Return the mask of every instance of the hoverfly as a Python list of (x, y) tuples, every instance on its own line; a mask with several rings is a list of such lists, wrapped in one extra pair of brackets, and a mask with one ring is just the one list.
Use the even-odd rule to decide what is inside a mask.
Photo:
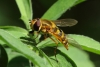
[(34, 32), (34, 30), (38, 32), (39, 34), (39, 32), (43, 32), (43, 33), (46, 37), (46, 35), (50, 35), (49, 36), (53, 41), (55, 41), (56, 44), (58, 42), (56, 41), (50, 37), (53, 36), (64, 45), (64, 46), (68, 51), (68, 40), (65, 35), (65, 34), (62, 30), (57, 27), (57, 26), (64, 27), (68, 26), (72, 26), (78, 23), (77, 22), (77, 21), (73, 19), (68, 19), (54, 20), (50, 20), (42, 19), (36, 18), (38, 19), (33, 19), (30, 24), (30, 26), (32, 30), (29, 32), (32, 33)]

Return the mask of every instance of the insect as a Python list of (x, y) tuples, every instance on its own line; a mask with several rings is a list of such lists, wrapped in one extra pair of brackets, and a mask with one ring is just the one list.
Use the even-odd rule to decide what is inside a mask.
[(38, 19), (33, 19), (30, 24), (30, 26), (32, 30), (33, 31), (28, 32), (31, 33), (33, 33), (35, 29), (38, 33), (41, 32), (47, 37), (47, 35), (49, 35), (48, 38), (49, 36), (55, 43), (59, 43), (57, 41), (50, 37), (52, 36), (53, 36), (64, 45), (64, 46), (68, 51), (68, 41), (67, 37), (66, 37), (64, 32), (59, 28), (56, 26), (64, 27), (68, 26), (72, 26), (78, 23), (77, 22), (77, 21), (73, 19), (68, 19), (54, 20), (50, 20), (42, 19), (36, 18)]

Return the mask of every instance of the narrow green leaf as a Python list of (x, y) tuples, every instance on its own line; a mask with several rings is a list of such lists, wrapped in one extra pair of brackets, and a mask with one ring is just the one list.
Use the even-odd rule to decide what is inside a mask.
[(38, 44), (37, 43), (37, 47), (42, 48), (44, 48), (48, 46), (50, 47), (51, 46), (56, 46), (55, 42), (53, 41), (49, 38), (46, 39), (42, 41)]
[[(49, 47), (57, 46), (58, 45), (58, 46), (63, 46), (64, 48), (67, 49), (63, 46), (63, 44), (59, 43), (59, 44), (57, 44), (49, 38), (48, 38), (44, 40), (38, 44), (37, 44), (37, 47), (39, 47), (39, 48), (43, 49), (43, 52), (45, 52), (49, 56), (54, 59), (54, 60), (51, 60), (52, 61), (52, 63), (54, 66), (59, 67), (59, 66), (62, 67), (63, 66), (63, 67), (76, 67), (75, 63), (73, 62), (73, 60), (70, 59), (70, 57), (67, 56), (67, 54), (65, 55), (61, 52), (60, 51), (56, 51), (57, 52), (57, 55), (56, 56), (57, 56), (58, 63), (55, 62), (54, 60), (56, 60), (56, 58), (55, 58), (55, 53), (54, 52), (55, 52), (55, 48), (53, 49), (52, 48), (48, 48)], [(43, 54), (45, 56), (45, 55)], [(67, 50), (66, 50), (67, 51)], [(64, 65), (64, 66), (63, 65)]]
[[(92, 61), (91, 63), (91, 61), (88, 54), (85, 52), (74, 47), (70, 47), (69, 45), (69, 50), (67, 52), (66, 49), (63, 47), (58, 47), (59, 50), (65, 54), (66, 54), (76, 63), (77, 67), (95, 67), (93, 63)], [(84, 65), (84, 63), (85, 63), (85, 64)]]
[(74, 6), (83, 2), (87, 0), (78, 0), (74, 5)]
[(97, 41), (89, 37), (82, 35), (69, 34), (68, 36), (72, 38), (79, 44), (84, 48), (82, 49), (84, 49), (91, 52), (98, 54), (100, 54), (100, 43)]
[(8, 62), (9, 62), (14, 58), (20, 56), (24, 56), (24, 55), (18, 52), (17, 52), (10, 48), (5, 48), (8, 56)]
[(60, 17), (64, 12), (72, 7), (78, 0), (58, 0), (57, 2), (52, 5), (42, 17), (43, 18), (47, 19), (54, 20)]
[[(28, 31), (27, 31), (24, 29), (20, 27), (12, 26), (0, 26), (0, 30), (1, 29), (5, 30), (10, 33), (15, 37), (20, 39), (22, 37), (27, 37)], [(0, 42), (4, 47), (5, 45), (5, 43), (4, 42), (0, 40)]]
[(47, 60), (49, 60), (45, 62), (49, 64), (53, 67), (55, 67), (52, 63), (49, 57), (41, 50), (37, 48), (37, 50), (42, 54), (40, 55), (44, 55), (42, 56)]
[(24, 56), (25, 54), (25, 57), (32, 61), (34, 64), (40, 67), (53, 67), (51, 66), (46, 66), (48, 65), (44, 63), (46, 62), (34, 52), (28, 48), (28, 46), (24, 44), (18, 39), (17, 39), (11, 34), (6, 31), (5, 31), (1, 29), (0, 30), (0, 40), (4, 41), (6, 44), (15, 50), (23, 54)]
[[(65, 54), (63, 53), (59, 54), (57, 54), (57, 58), (59, 62), (58, 62), (61, 66), (66, 67), (77, 67), (74, 61), (69, 57)], [(67, 50), (66, 49), (66, 51), (67, 51)]]
[(24, 22), (28, 30), (29, 29), (29, 25), (28, 27), (29, 22), (28, 24), (29, 20), (33, 19), (32, 18), (32, 9), (31, 0), (16, 0), (16, 2), (20, 11), (21, 15), (21, 18)]
[(12, 26), (0, 26), (0, 29), (3, 29), (10, 33), (11, 33), (17, 38), (23, 37), (27, 36), (28, 32), (28, 31), (20, 27)]
[[(73, 60), (69, 57), (68, 58), (67, 54), (65, 54), (62, 52), (58, 50), (56, 50), (56, 57), (55, 59), (55, 55), (54, 51), (55, 53), (55, 48), (49, 47), (44, 48), (42, 49), (44, 53), (45, 52), (48, 56), (50, 56), (52, 64), (56, 67), (76, 67), (76, 65)], [(66, 51), (67, 51), (67, 50), (66, 49)], [(58, 61), (58, 62), (57, 63), (57, 61)]]

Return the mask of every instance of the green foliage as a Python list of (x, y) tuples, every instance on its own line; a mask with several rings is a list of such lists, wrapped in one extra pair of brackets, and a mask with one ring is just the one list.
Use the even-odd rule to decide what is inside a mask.
[(77, 41), (77, 43), (81, 45), (83, 49), (94, 53), (100, 54), (100, 46), (99, 48), (100, 44), (100, 43), (91, 38), (87, 37), (83, 35), (68, 35), (71, 37), (76, 41)]
[[(78, 1), (76, 0), (59, 0), (51, 6), (48, 11), (44, 14), (42, 18), (44, 18), (54, 20), (61, 16), (64, 12), (72, 7), (75, 3), (76, 2)], [(60, 7), (59, 8), (59, 9), (56, 8)], [(62, 4), (63, 4), (63, 5), (62, 6)]]
[[(61, 47), (58, 47), (57, 52), (56, 58), (54, 52), (55, 48), (53, 48), (56, 44), (51, 40), (48, 38), (45, 40), (37, 44), (36, 43), (37, 40), (39, 40), (39, 38), (32, 40), (28, 35), (27, 36), (28, 32), (27, 30), (20, 27), (12, 26), (0, 26), (0, 44), (3, 46), (7, 53), (8, 57), (8, 64), (14, 58), (20, 56), (22, 56), (30, 60), (34, 65), (34, 67), (94, 67), (94, 66), (90, 60), (88, 54), (87, 54), (82, 50), (84, 50), (98, 54), (100, 54), (100, 43), (97, 41), (93, 40), (93, 39), (86, 36), (74, 34), (70, 34), (68, 35), (68, 39), (69, 45), (74, 45), (72, 46), (80, 47), (80, 49), (76, 49), (75, 47), (69, 46), (69, 50), (68, 51), (63, 47), (61, 46), (64, 44), (59, 43), (58, 45)], [(72, 7), (84, 1), (85, 0), (57, 0), (47, 11), (42, 17), (43, 18), (48, 19), (52, 19), (54, 20), (58, 18), (65, 12)], [(31, 29), (29, 27), (29, 19), (32, 19), (32, 10), (31, 1), (29, 0), (16, 0), (16, 2), (20, 11), (21, 15), (20, 19), (22, 19), (23, 20), (25, 25), (27, 29)], [(8, 65), (8, 67), (12, 67), (9, 64)], [(84, 65), (84, 63), (85, 62), (88, 64)], [(0, 55), (1, 57), (1, 52)], [(7, 65), (6, 62), (5, 64)], [(0, 49), (1, 51), (1, 47)], [(57, 58), (57, 60), (55, 59)], [(56, 61), (58, 60), (58, 62)]]

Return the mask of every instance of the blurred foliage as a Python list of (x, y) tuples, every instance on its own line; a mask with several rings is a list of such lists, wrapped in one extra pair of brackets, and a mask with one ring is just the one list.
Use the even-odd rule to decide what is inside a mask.
[[(5, 65), (6, 67), (8, 62), (8, 67), (29, 67), (30, 64), (29, 64), (27, 59), (31, 60), (34, 64), (36, 66), (45, 67), (43, 66), (50, 67), (57, 67), (61, 66), (73, 67), (99, 67), (100, 65), (100, 42), (99, 44), (100, 38), (100, 22), (100, 8), (97, 6), (100, 6), (100, 1), (98, 0), (85, 0), (87, 1), (81, 0), (38, 0), (32, 0), (32, 4), (31, 5), (31, 0), (2, 0), (4, 1), (0, 1), (0, 44), (3, 46), (0, 46), (0, 59), (2, 59), (2, 61), (0, 61), (0, 65), (2, 62), (2, 64), (0, 67), (4, 65)], [(70, 46), (68, 52), (63, 46), (62, 48), (62, 44), (59, 44), (60, 47), (58, 47), (57, 52), (57, 60), (59, 61), (58, 64), (55, 60), (54, 52), (54, 48), (53, 48), (56, 44), (48, 38), (44, 41), (40, 42), (37, 46), (34, 40), (31, 40), (31, 39), (28, 35), (29, 23), (28, 21), (32, 19), (32, 14), (33, 16), (33, 18), (38, 18), (53, 19), (53, 20), (57, 19), (68, 18), (72, 18), (78, 20), (78, 24), (72, 27), (69, 27), (61, 28), (68, 36), (69, 44), (72, 45), (79, 45), (83, 48), (82, 49), (78, 49), (74, 47)], [(31, 48), (32, 50), (28, 49)], [(32, 12), (33, 10), (33, 14)], [(6, 49), (6, 53), (5, 51)]]

